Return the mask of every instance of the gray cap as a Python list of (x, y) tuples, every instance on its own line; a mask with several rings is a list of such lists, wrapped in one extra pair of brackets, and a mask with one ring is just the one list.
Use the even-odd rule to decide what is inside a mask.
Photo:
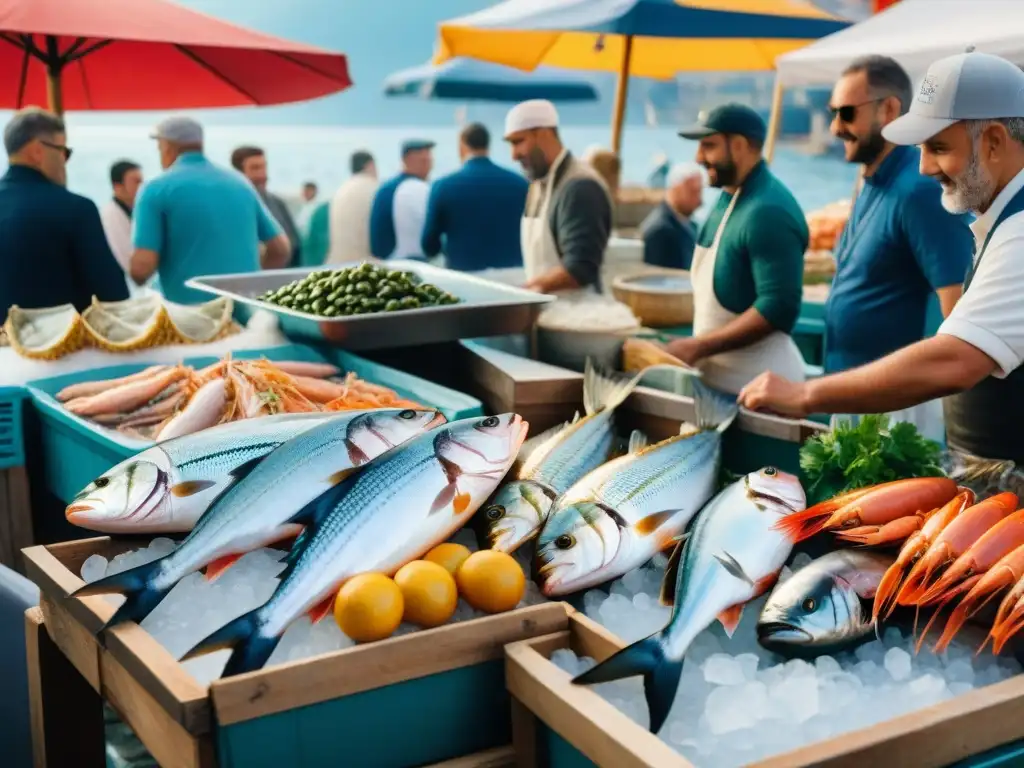
[(968, 52), (938, 60), (931, 65), (922, 81), (907, 113), (883, 128), (883, 137), (894, 144), (903, 145), (922, 144), (955, 123), (964, 120), (979, 120), (1024, 117), (1024, 71), (1012, 63), (998, 56), (977, 52)]
[(203, 129), (200, 123), (188, 117), (168, 117), (157, 124), (151, 134), (151, 138), (165, 140), (184, 145), (202, 144), (203, 140)]

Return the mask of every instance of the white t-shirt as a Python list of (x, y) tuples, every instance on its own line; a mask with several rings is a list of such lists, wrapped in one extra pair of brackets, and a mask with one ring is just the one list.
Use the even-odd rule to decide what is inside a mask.
[(370, 249), (370, 213), (379, 182), (374, 178), (362, 173), (354, 175), (342, 184), (331, 200), (329, 210), (329, 234), (330, 246), (326, 263), (333, 264), (370, 259), (372, 255)]
[(124, 272), (129, 270), (131, 257), (133, 252), (132, 237), (132, 221), (128, 214), (113, 200), (109, 200), (100, 210), (101, 221), (110, 249)]
[[(1003, 379), (1024, 362), (1024, 313), (1021, 302), (1024, 295), (1024, 213), (1017, 213), (1004, 220), (994, 232), (969, 287), (937, 332), (959, 338), (982, 351), (997, 363), (999, 369), (992, 374)], [(987, 211), (971, 225), (977, 246), (975, 260), (980, 256), (985, 239), (1009, 201), (1024, 187), (1024, 170), (1001, 191)]]
[(393, 258), (404, 258), (412, 256), (422, 256), (422, 235), (425, 223), (430, 187), (428, 183), (418, 178), (408, 178), (401, 182), (395, 192), (393, 204), (393, 215), (396, 237), (396, 248), (392, 255)]

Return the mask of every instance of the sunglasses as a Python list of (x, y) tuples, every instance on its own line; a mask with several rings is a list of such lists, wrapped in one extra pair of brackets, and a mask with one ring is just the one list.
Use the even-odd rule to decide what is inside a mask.
[(833, 120), (838, 117), (841, 122), (848, 123), (853, 122), (856, 118), (857, 111), (860, 107), (881, 102), (885, 98), (879, 98), (851, 105), (844, 105), (837, 107), (828, 106), (829, 111)]
[(57, 150), (63, 153), (65, 161), (70, 160), (73, 151), (70, 147), (50, 142), (40, 139), (41, 144), (49, 148)]

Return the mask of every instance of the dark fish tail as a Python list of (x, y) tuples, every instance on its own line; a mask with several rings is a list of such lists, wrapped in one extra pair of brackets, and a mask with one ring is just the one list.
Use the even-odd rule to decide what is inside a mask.
[(261, 609), (257, 609), (240, 616), (214, 632), (198, 643), (182, 657), (182, 661), (225, 649), (231, 649), (232, 653), (222, 674), (223, 678), (262, 668), (280, 641), (280, 636), (266, 636), (259, 633), (259, 614)]
[(657, 633), (621, 650), (603, 662), (573, 679), (573, 684), (591, 684), (612, 681), (637, 675), (643, 675), (645, 696), (649, 711), (651, 732), (657, 733), (665, 723), (674, 702), (682, 672), (683, 660), (670, 659), (665, 655), (662, 640), (662, 633)]
[(171, 590), (174, 585), (160, 589), (153, 586), (152, 581), (160, 569), (162, 557), (149, 563), (94, 581), (75, 591), (71, 597), (84, 597), (98, 594), (113, 593), (123, 594), (126, 598), (125, 602), (120, 606), (105, 626), (109, 627), (128, 621), (142, 622), (156, 607)]

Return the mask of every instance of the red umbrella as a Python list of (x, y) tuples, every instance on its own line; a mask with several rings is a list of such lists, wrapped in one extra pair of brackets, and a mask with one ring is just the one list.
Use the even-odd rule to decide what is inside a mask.
[(65, 110), (145, 110), (278, 104), (315, 98), (343, 90), (350, 85), (346, 56), (242, 28), (163, 0), (0, 0), (0, 108), (20, 108), (25, 105), (46, 103), (59, 114)]

